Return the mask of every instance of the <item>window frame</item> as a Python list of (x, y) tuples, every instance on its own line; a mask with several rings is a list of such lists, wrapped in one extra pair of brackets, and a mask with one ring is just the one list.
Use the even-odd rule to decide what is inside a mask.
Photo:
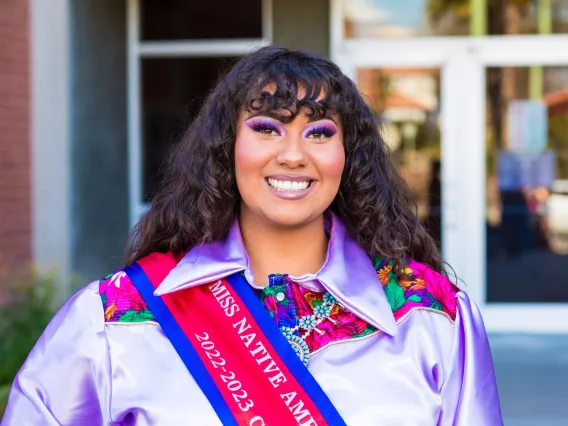
[(153, 41), (141, 41), (141, 33), (140, 0), (127, 0), (127, 89), (128, 167), (129, 209), (129, 223), (131, 227), (135, 225), (149, 206), (143, 199), (143, 157), (141, 81), (142, 60), (148, 58), (166, 58), (244, 56), (255, 48), (272, 44), (272, 0), (262, 0), (262, 37), (250, 39), (167, 40)]

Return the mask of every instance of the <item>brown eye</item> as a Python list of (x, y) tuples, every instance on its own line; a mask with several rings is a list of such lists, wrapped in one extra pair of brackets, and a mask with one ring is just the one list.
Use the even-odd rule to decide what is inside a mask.
[(266, 128), (259, 130), (259, 134), (260, 133), (267, 136), (272, 136), (277, 135), (277, 132), (272, 129)]
[(318, 141), (322, 141), (332, 137), (332, 136), (336, 134), (337, 130), (334, 126), (326, 123), (321, 124), (317, 125), (307, 131), (306, 137)]
[(322, 139), (326, 136), (323, 133), (319, 132), (312, 132), (310, 136), (314, 139)]
[(254, 120), (247, 124), (252, 130), (259, 134), (263, 136), (278, 136), (281, 134), (281, 130), (273, 123), (268, 121), (262, 120)]

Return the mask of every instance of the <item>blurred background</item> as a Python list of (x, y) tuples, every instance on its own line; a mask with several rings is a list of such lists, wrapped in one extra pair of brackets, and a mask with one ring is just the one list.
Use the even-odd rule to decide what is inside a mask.
[(269, 44), (314, 50), (333, 59), (357, 84), (369, 103), (382, 116), (382, 130), (400, 170), (414, 191), (420, 217), (439, 244), (464, 288), (481, 306), (491, 340), (506, 426), (568, 426), (568, 0), (81, 0), (0, 0), (0, 412), (13, 376), (56, 307), (77, 288), (120, 267), (127, 232), (144, 211), (160, 177), (160, 165), (165, 153), (195, 115), (215, 80), (240, 57), (256, 47)]

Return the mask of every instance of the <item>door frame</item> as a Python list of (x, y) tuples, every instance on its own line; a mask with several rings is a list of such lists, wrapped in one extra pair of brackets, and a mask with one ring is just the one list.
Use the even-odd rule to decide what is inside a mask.
[(568, 66), (568, 35), (534, 36), (440, 37), (431, 37), (400, 39), (344, 39), (341, 0), (331, 0), (331, 57), (357, 83), (357, 67), (426, 67), (439, 68), (441, 73), (441, 99), (442, 213), (442, 250), (445, 259), (455, 272), (458, 285), (465, 290), (481, 309), (488, 331), (495, 332), (568, 333), (568, 303), (487, 303), (486, 293), (485, 144), (486, 68), (502, 66)]

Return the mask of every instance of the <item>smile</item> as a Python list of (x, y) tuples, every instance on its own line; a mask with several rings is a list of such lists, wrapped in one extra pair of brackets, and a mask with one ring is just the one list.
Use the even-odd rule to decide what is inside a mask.
[(272, 178), (267, 178), (268, 184), (273, 188), (279, 191), (286, 191), (290, 192), (299, 191), (305, 191), (310, 185), (311, 181), (308, 180), (304, 181), (297, 181), (279, 180)]

